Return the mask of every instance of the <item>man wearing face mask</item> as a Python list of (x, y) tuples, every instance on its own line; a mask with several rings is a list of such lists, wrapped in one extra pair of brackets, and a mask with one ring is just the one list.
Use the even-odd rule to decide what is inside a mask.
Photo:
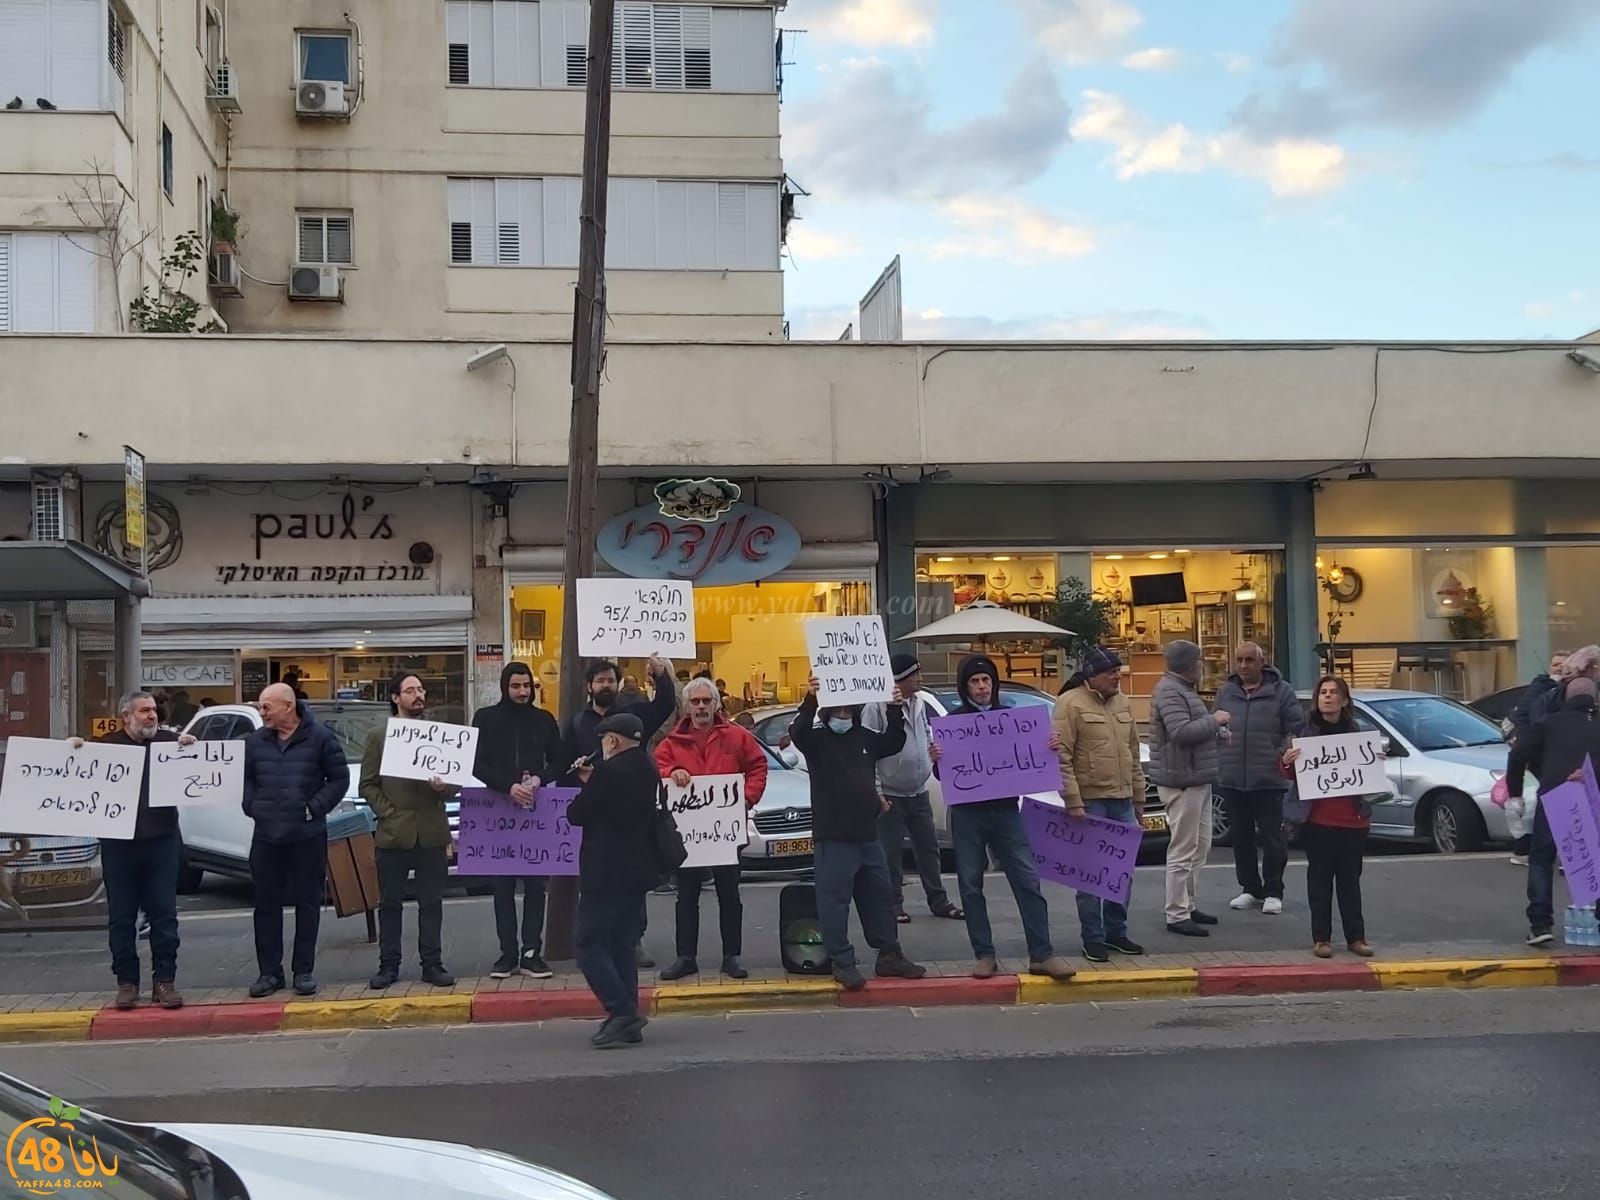
[(640, 1043), (647, 1019), (638, 1012), (638, 952), (644, 924), (645, 898), (661, 874), (653, 831), (660, 781), (655, 765), (643, 751), (644, 725), (634, 714), (615, 714), (598, 721), (594, 731), (601, 745), (595, 762), (581, 762), (574, 770), (584, 786), (567, 810), (571, 825), (584, 829), (579, 859), (579, 901), (575, 955), (578, 966), (608, 1016), (591, 1040), (598, 1049), (612, 1049)]

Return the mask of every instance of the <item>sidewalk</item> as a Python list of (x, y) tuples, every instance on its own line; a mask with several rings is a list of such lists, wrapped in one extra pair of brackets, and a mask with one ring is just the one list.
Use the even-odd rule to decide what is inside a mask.
[[(1310, 956), (1302, 866), (1291, 865), (1284, 916), (1230, 912), (1225, 903), (1234, 893), (1231, 868), (1208, 867), (1202, 877), (1201, 904), (1222, 919), (1208, 940), (1183, 939), (1167, 933), (1159, 909), (1160, 869), (1140, 869), (1135, 885), (1131, 936), (1147, 945), (1148, 955), (1095, 966), (1081, 959), (1071, 894), (1047, 885), (1057, 949), (1080, 969), (1067, 985), (1027, 975), (1018, 916), (1002, 877), (990, 877), (985, 888), (1005, 976), (973, 981), (964, 923), (934, 919), (907, 898), (914, 921), (901, 929), (905, 951), (929, 968), (924, 982), (872, 981), (865, 993), (841, 994), (831, 980), (785, 976), (778, 958), (775, 885), (745, 885), (745, 982), (728, 981), (717, 972), (715, 897), (708, 888), (701, 901), (701, 975), (667, 985), (653, 972), (641, 973), (641, 990), (651, 1013), (874, 1005), (1005, 1004), (1435, 986), (1519, 986), (1600, 982), (1600, 952), (1554, 945), (1540, 953), (1523, 946), (1522, 891), (1526, 875), (1496, 855), (1449, 859), (1422, 857), (1368, 859), (1364, 882), (1368, 927), (1379, 957), (1368, 963), (1343, 953), (1326, 963)], [(251, 1001), (244, 991), (256, 976), (248, 910), (190, 913), (183, 919), (179, 982), (189, 1004), (181, 1012), (105, 1010), (112, 988), (103, 931), (0, 935), (0, 1041), (171, 1036), (598, 1016), (599, 1010), (571, 963), (557, 963), (554, 979), (490, 980), (486, 974), (497, 954), (490, 901), (477, 897), (446, 902), (445, 962), (459, 977), (454, 989), (440, 990), (416, 981), (414, 908), (406, 912), (407, 962), (399, 984), (380, 994), (365, 987), (377, 959), (360, 918), (338, 920), (325, 912), (318, 960), (319, 995), (308, 1001), (283, 992), (266, 1001)], [(664, 967), (671, 959), (674, 897), (651, 896), (646, 948)]]

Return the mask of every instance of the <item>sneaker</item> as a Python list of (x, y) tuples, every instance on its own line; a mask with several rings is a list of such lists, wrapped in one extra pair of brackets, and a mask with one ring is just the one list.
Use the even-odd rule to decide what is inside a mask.
[(538, 951), (529, 950), (523, 953), (520, 964), (520, 973), (528, 978), (541, 979), (553, 978), (554, 973)]
[(428, 967), (424, 967), (421, 973), (421, 978), (423, 982), (438, 988), (451, 988), (456, 984), (456, 978), (440, 964)]
[(122, 1011), (127, 1011), (136, 1008), (140, 1001), (140, 986), (136, 983), (120, 983), (117, 988), (114, 1001), (115, 1008)]
[(971, 973), (972, 977), (976, 979), (989, 979), (995, 977), (999, 968), (996, 958), (992, 956), (984, 956), (977, 959)]
[(1542, 928), (1533, 928), (1526, 942), (1527, 945), (1537, 947), (1551, 944), (1554, 940), (1553, 933), (1550, 929)]
[(281, 976), (274, 976), (262, 975), (249, 987), (248, 993), (251, 998), (260, 999), (279, 991), (285, 987), (285, 979)]
[(153, 983), (152, 996), (152, 1002), (161, 1008), (167, 1010), (175, 1010), (184, 1007), (184, 1000), (172, 981), (157, 981)]
[(673, 981), (697, 974), (699, 969), (695, 958), (681, 957), (660, 972), (660, 979), (668, 982)]
[(726, 977), (738, 980), (749, 978), (749, 972), (742, 964), (738, 956), (730, 955), (724, 957), (721, 967), (722, 973)]
[(1076, 971), (1062, 956), (1052, 956), (1047, 959), (1029, 962), (1029, 975), (1048, 977), (1058, 982), (1069, 980), (1075, 976)]
[(1512, 854), (1509, 859), (1510, 863), (1513, 865), (1525, 868), (1529, 866), (1529, 857), (1526, 855)]
[(316, 994), (319, 990), (317, 981), (312, 973), (303, 973), (295, 975), (292, 986), (297, 995), (309, 997)]
[(1196, 924), (1200, 925), (1211, 926), (1219, 924), (1218, 918), (1195, 908), (1191, 913), (1190, 919)]
[(875, 969), (875, 974), (884, 978), (920, 979), (926, 976), (926, 967), (912, 962), (902, 952), (890, 951), (879, 955)]
[(370, 980), (368, 986), (372, 990), (385, 990), (395, 984), (398, 978), (398, 970), (390, 967), (381, 967)]
[(853, 965), (843, 967), (835, 964), (832, 969), (833, 978), (847, 991), (859, 991), (865, 988), (867, 981), (857, 966)]
[(490, 979), (501, 980), (507, 979), (518, 973), (518, 962), (514, 959), (502, 957), (496, 961), (489, 974)]
[(1237, 911), (1245, 911), (1263, 904), (1262, 899), (1247, 892), (1239, 895), (1229, 902), (1230, 909)]
[(1166, 927), (1169, 933), (1190, 937), (1209, 937), (1209, 931), (1192, 919), (1187, 919), (1174, 923), (1169, 923)]
[(1145, 953), (1143, 946), (1132, 941), (1125, 937), (1108, 938), (1104, 944), (1119, 953), (1130, 956), (1139, 956)]
[(1100, 942), (1088, 942), (1083, 945), (1083, 955), (1086, 960), (1092, 963), (1104, 964), (1110, 962), (1110, 947), (1108, 943)]
[(1276, 897), (1268, 897), (1262, 904), (1262, 912), (1266, 915), (1281, 915), (1283, 912), (1283, 903), (1281, 899)]

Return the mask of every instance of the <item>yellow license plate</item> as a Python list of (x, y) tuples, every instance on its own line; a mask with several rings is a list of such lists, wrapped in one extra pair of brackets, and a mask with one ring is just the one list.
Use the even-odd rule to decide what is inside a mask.
[(812, 855), (814, 851), (814, 844), (812, 839), (795, 839), (768, 842), (769, 857), (784, 857)]
[(49, 870), (18, 872), (18, 886), (23, 889), (87, 884), (90, 880), (90, 871), (86, 868)]
[(1167, 819), (1164, 815), (1154, 815), (1141, 817), (1141, 828), (1146, 831), (1164, 831), (1168, 828)]

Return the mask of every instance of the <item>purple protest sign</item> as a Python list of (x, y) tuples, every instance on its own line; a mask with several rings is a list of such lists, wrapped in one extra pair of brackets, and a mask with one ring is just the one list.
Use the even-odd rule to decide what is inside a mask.
[(541, 786), (531, 809), (521, 809), (505, 794), (486, 788), (469, 788), (461, 790), (457, 849), (458, 873), (464, 876), (577, 876), (582, 832), (567, 821), (567, 808), (580, 789)]
[(1600, 899), (1600, 829), (1600, 822), (1597, 818), (1588, 789), (1583, 782), (1567, 782), (1553, 789), (1540, 798), (1562, 863), (1573, 903), (1584, 906)]
[(1069, 819), (1064, 809), (1029, 798), (1023, 798), (1021, 816), (1040, 877), (1081, 892), (1085, 892), (1125, 905), (1130, 895), (1134, 869), (1143, 835), (1141, 827), (1088, 816), (1080, 820)]
[(939, 774), (943, 799), (946, 806), (1039, 793), (1057, 793), (1062, 786), (1059, 757), (1046, 746), (1051, 735), (1050, 708), (1042, 705), (1009, 708), (935, 718), (931, 723), (933, 739), (940, 750)]

